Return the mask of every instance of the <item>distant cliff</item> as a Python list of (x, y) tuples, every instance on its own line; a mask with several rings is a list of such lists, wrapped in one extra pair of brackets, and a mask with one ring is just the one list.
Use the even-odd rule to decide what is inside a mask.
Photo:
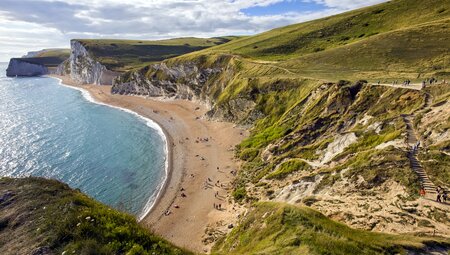
[(38, 63), (34, 63), (29, 61), (27, 61), (27, 59), (15, 58), (14, 58), (10, 60), (6, 73), (7, 76), (36, 76), (48, 74), (49, 72), (48, 68), (44, 65)]
[(112, 80), (120, 73), (109, 70), (103, 65), (96, 60), (84, 46), (80, 42), (76, 40), (71, 40), (71, 47), (72, 51), (69, 59), (58, 66), (56, 73), (60, 75), (69, 75), (73, 80), (82, 84), (112, 85)]
[(56, 67), (68, 58), (68, 54), (67, 50), (57, 49), (48, 49), (27, 55), (34, 55), (34, 57), (12, 58), (9, 63), (7, 70), (7, 76), (38, 76), (53, 73), (56, 71)]

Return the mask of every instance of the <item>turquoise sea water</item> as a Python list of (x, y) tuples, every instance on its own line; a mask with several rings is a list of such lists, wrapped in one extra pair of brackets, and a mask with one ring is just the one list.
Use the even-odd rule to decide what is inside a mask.
[(58, 80), (44, 77), (22, 78), (7, 78), (5, 74), (6, 64), (0, 64), (0, 176), (20, 177), (25, 176), (41, 176), (57, 179), (69, 184), (72, 188), (78, 188), (97, 200), (140, 217), (151, 205), (165, 177), (165, 140), (158, 129), (151, 128), (152, 123), (131, 113), (91, 102), (80, 91), (60, 85)]

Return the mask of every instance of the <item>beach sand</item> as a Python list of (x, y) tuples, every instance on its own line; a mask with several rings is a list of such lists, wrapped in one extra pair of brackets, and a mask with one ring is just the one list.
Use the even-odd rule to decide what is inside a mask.
[[(169, 174), (165, 185), (151, 212), (142, 219), (141, 224), (177, 245), (198, 252), (209, 252), (214, 239), (230, 230), (227, 226), (231, 224), (235, 225), (239, 214), (243, 212), (244, 208), (232, 202), (230, 184), (234, 177), (231, 171), (236, 171), (240, 164), (234, 157), (234, 147), (248, 135), (246, 131), (230, 123), (206, 120), (202, 118), (207, 110), (205, 106), (191, 101), (183, 100), (163, 100), (151, 99), (137, 96), (115, 95), (110, 93), (111, 86), (87, 85), (78, 85), (66, 77), (52, 75), (52, 77), (60, 78), (66, 85), (79, 87), (87, 90), (95, 100), (108, 104), (129, 109), (145, 117), (152, 119), (163, 128), (169, 143)], [(222, 210), (215, 209), (213, 204), (221, 204)], [(165, 215), (166, 211), (170, 211), (170, 215)], [(204, 233), (207, 228), (210, 235)]]

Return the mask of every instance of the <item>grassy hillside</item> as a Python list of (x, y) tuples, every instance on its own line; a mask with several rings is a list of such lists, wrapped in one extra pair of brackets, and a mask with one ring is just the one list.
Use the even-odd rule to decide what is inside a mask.
[[(433, 207), (437, 213), (431, 213), (417, 203), (419, 184), (418, 176), (411, 170), (406, 142), (406, 128), (402, 115), (418, 113), (416, 123), (422, 123), (420, 115), (426, 103), (427, 93), (444, 106), (431, 105), (427, 111), (441, 115), (434, 123), (425, 121), (418, 134), (428, 149), (435, 148), (431, 153), (421, 157), (430, 161), (423, 163), (437, 183), (444, 183), (448, 178), (449, 111), (445, 111), (445, 105), (449, 100), (442, 88), (449, 85), (433, 85), (422, 91), (371, 85), (371, 80), (386, 83), (408, 79), (418, 82), (435, 76), (440, 80), (450, 78), (448, 50), (450, 12), (445, 1), (394, 0), (386, 3), (317, 20), (276, 29), (254, 36), (237, 39), (228, 43), (166, 60), (160, 65), (151, 65), (134, 72), (124, 74), (120, 79), (124, 86), (118, 84), (113, 88), (116, 93), (150, 94), (152, 86), (167, 90), (165, 95), (177, 95), (173, 88), (184, 88), (181, 92), (192, 91), (196, 98), (210, 103), (212, 109), (207, 116), (250, 126), (250, 136), (237, 147), (236, 154), (243, 162), (235, 182), (234, 199), (250, 203), (263, 199), (270, 199), (300, 203), (304, 197), (313, 196), (320, 201), (316, 207), (328, 215), (337, 215), (344, 222), (361, 228), (394, 231), (399, 227), (403, 231), (430, 232), (450, 222), (447, 210)], [(443, 226), (442, 231), (450, 234), (450, 228)], [(406, 208), (414, 207), (412, 214)], [(359, 215), (352, 215), (358, 209)]]
[(43, 65), (50, 68), (55, 68), (65, 60), (59, 57), (32, 57), (30, 58), (12, 58), (15, 59), (20, 60), (20, 61), (29, 63)]
[(0, 178), (0, 254), (59, 254), (63, 253), (68, 254), (179, 254), (192, 254), (174, 246), (140, 227), (132, 216), (114, 210), (93, 200), (80, 192), (71, 189), (66, 185), (56, 181), (39, 178), (26, 178), (20, 179)]
[(157, 62), (191, 52), (200, 50), (225, 43), (236, 38), (232, 36), (227, 37), (203, 38), (180, 38), (156, 41), (138, 40), (125, 40), (103, 39), (77, 39), (75, 40), (81, 42), (86, 49), (101, 63), (111, 70), (118, 71), (124, 71), (140, 67), (153, 62)]
[(36, 55), (36, 57), (55, 57), (59, 58), (63, 60), (68, 59), (70, 55), (70, 49), (48, 49), (50, 50), (45, 50)]
[(395, 0), (389, 2), (329, 17), (275, 29), (255, 36), (243, 38), (214, 48), (214, 51), (218, 50), (259, 59), (272, 60), (282, 60), (296, 58), (300, 56), (321, 51), (364, 40), (375, 35), (439, 20), (450, 18), (450, 12), (445, 0), (427, 0), (423, 1), (413, 0)]
[(424, 1), (412, 0), (395, 0), (389, 2), (329, 17), (275, 29), (258, 35), (237, 39), (225, 44), (192, 54), (192, 58), (200, 54), (229, 54), (241, 56), (262, 64), (276, 66), (289, 70), (291, 75), (336, 81), (340, 79), (370, 79), (374, 81), (381, 79), (411, 79), (418, 81), (425, 77), (437, 76), (441, 78), (450, 78), (450, 60), (447, 43), (450, 39), (449, 27), (450, 15), (450, 10), (446, 0), (428, 0)]
[(412, 236), (383, 234), (352, 229), (340, 223), (333, 221), (316, 211), (307, 207), (298, 207), (290, 205), (277, 203), (257, 203), (244, 220), (224, 240), (217, 242), (212, 254), (327, 254), (332, 255), (343, 254), (406, 254), (406, 250), (426, 253), (426, 249), (433, 247), (437, 250), (441, 249), (445, 251), (450, 244), (450, 240), (423, 238)]

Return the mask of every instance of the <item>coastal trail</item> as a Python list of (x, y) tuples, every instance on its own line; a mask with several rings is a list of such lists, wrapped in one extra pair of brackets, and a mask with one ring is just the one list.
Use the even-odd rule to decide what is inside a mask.
[[(409, 148), (408, 154), (408, 158), (410, 162), (410, 166), (413, 171), (417, 174), (420, 184), (425, 190), (425, 198), (434, 200), (436, 195), (436, 185), (431, 181), (423, 167), (417, 157), (418, 153), (418, 149), (414, 150), (413, 148), (419, 141), (422, 146), (425, 144), (419, 138), (414, 127), (413, 120), (416, 114), (403, 114), (401, 117), (403, 118), (406, 128), (406, 142)], [(411, 84), (407, 85), (399, 84), (379, 84), (375, 83), (370, 85), (377, 86), (385, 86), (389, 87), (409, 89), (414, 90), (423, 90), (422, 84)], [(432, 98), (429, 93), (425, 93), (424, 103), (420, 109), (416, 113), (424, 112), (431, 106), (432, 102)]]
[[(425, 192), (425, 198), (434, 200), (436, 195), (436, 190), (437, 186), (431, 181), (423, 167), (417, 157), (419, 149), (412, 148), (419, 142), (422, 147), (425, 143), (419, 139), (412, 120), (414, 119), (415, 114), (406, 114), (402, 115), (406, 128), (407, 133), (406, 142), (409, 147), (408, 156), (410, 163), (411, 168), (417, 175), (419, 179), (420, 185), (424, 188)], [(430, 94), (425, 93), (425, 101), (423, 105), (417, 112), (419, 113), (424, 111), (428, 109), (432, 103), (432, 99)]]

